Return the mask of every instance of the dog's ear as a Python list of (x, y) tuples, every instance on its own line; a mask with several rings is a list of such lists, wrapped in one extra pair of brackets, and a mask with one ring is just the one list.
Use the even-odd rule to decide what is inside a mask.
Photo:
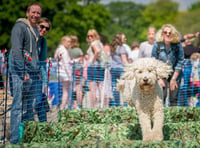
[(155, 60), (157, 61), (156, 72), (158, 77), (161, 78), (168, 78), (169, 76), (172, 72), (172, 67), (169, 65), (159, 60)]

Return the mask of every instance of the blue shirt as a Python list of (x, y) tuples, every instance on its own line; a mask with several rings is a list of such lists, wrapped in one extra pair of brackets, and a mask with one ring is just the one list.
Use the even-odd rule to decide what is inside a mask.
[(128, 54), (124, 46), (117, 46), (117, 48), (115, 54), (114, 54), (110, 57), (112, 58), (111, 65), (112, 68), (124, 68), (124, 65), (121, 58), (121, 54), (126, 54), (128, 60)]
[(174, 71), (180, 72), (182, 71), (182, 67), (184, 62), (184, 51), (180, 42), (175, 44), (171, 44), (169, 48), (167, 49), (164, 43), (163, 42), (157, 43), (159, 42), (154, 42), (153, 48), (152, 51), (152, 57), (156, 57), (155, 58), (171, 65)]

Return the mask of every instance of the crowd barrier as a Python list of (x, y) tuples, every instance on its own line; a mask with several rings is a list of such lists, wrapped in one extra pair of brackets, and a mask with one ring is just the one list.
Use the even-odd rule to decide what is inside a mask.
[[(184, 65), (183, 66), (183, 70), (181, 76), (181, 82), (179, 91), (178, 96), (178, 106), (199, 106), (200, 104), (199, 100), (200, 96), (200, 82), (198, 78), (195, 82), (192, 78), (194, 77), (193, 74), (193, 69), (197, 69), (199, 75), (197, 76), (200, 76), (200, 63), (198, 63), (197, 67), (194, 68), (193, 63), (194, 62), (188, 59), (185, 59)], [(115, 106), (116, 104), (114, 100), (114, 98), (110, 98), (110, 106)], [(57, 80), (57, 82), (54, 81), (54, 82), (50, 82), (49, 85), (53, 85), (52, 83), (55, 85), (59, 85), (57, 83), (61, 84)], [(60, 100), (61, 96), (62, 95), (56, 95), (56, 100)], [(51, 91), (52, 94), (55, 94), (54, 90), (56, 91), (56, 89), (53, 89)], [(54, 71), (52, 74), (53, 74), (55, 79), (56, 72)], [(58, 64), (54, 64), (55, 68), (54, 66), (53, 69), (56, 69), (56, 65)], [(88, 83), (87, 79), (85, 82), (86, 85), (88, 84)], [(83, 79), (83, 76), (81, 75), (80, 79)], [(83, 89), (84, 93), (83, 94), (87, 92)], [(113, 97), (113, 94), (109, 95)], [(73, 74), (74, 75), (75, 75), (74, 71)], [(85, 86), (85, 87), (89, 87), (87, 86)], [(110, 82), (110, 77), (109, 80)], [(114, 86), (116, 85), (115, 83)], [(61, 85), (60, 87), (62, 87)]]
[[(178, 106), (200, 106), (200, 85), (199, 81), (200, 71), (200, 63), (195, 62), (190, 60), (185, 60), (183, 67), (183, 71), (181, 79), (181, 83), (178, 95)], [(40, 72), (40, 76), (36, 76), (45, 83), (47, 88), (45, 92), (50, 110), (56, 108), (59, 110), (59, 106), (61, 102), (62, 92), (62, 85), (58, 78), (58, 64), (54, 59), (48, 61), (39, 63), (41, 65), (45, 65), (46, 73)], [(79, 108), (94, 108), (93, 103), (90, 98), (89, 89), (89, 82), (87, 79), (86, 70), (83, 63), (80, 65), (76, 63), (70, 63), (72, 69), (72, 73), (73, 79), (69, 91), (69, 109), (74, 109), (73, 106), (77, 96), (79, 92), (75, 91), (76, 84), (78, 81), (80, 89), (82, 98), (82, 104)], [(2, 132), (4, 128), (4, 125), (9, 123), (10, 114), (10, 110), (12, 102), (12, 82), (9, 78), (10, 72), (9, 68), (12, 67), (12, 63), (7, 64), (7, 60), (3, 60), (6, 61), (0, 65), (4, 64), (4, 70), (2, 70), (0, 82), (3, 86), (0, 89), (0, 116), (1, 121), (0, 126), (1, 124), (0, 131), (1, 137), (4, 136)], [(111, 68), (108, 64), (104, 71), (104, 79), (101, 83), (103, 91), (99, 94), (95, 85), (92, 91), (95, 91), (98, 99), (98, 108), (120, 106), (127, 106), (126, 102), (121, 103), (120, 96), (119, 92), (116, 91), (116, 85), (111, 82), (117, 82), (112, 80), (112, 76), (110, 72)], [(30, 94), (26, 94), (26, 92), (23, 92), (24, 98), (28, 99), (30, 96)], [(35, 78), (36, 83), (34, 84), (38, 85), (41, 83)], [(37, 92), (40, 92), (42, 87), (37, 87)], [(79, 73), (77, 73), (77, 66), (79, 70)], [(33, 101), (31, 105), (32, 105), (36, 102)], [(33, 115), (36, 116), (35, 110)], [(195, 78), (195, 75), (198, 76), (198, 78)], [(114, 98), (117, 95), (118, 99)], [(101, 97), (102, 93), (104, 97)], [(33, 110), (35, 109), (33, 106)], [(55, 117), (51, 117), (51, 119)]]

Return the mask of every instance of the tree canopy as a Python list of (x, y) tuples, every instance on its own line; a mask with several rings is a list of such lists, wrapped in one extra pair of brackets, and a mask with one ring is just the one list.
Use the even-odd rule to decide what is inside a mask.
[(149, 26), (153, 26), (159, 29), (162, 25), (166, 23), (170, 23), (174, 25), (182, 34), (189, 33), (193, 33), (199, 31), (200, 21), (199, 23), (198, 17), (200, 13), (200, 3), (198, 2), (192, 5), (188, 10), (182, 11), (178, 11), (178, 3), (170, 0), (158, 0), (147, 5), (143, 5), (130, 2), (113, 2), (107, 5), (103, 5), (99, 3), (99, 0), (50, 0), (49, 1), (45, 0), (0, 0), (0, 17), (1, 15), (0, 24), (0, 48), (11, 48), (10, 37), (12, 28), (16, 20), (21, 17), (26, 17), (26, 11), (27, 7), (30, 3), (37, 2), (41, 4), (43, 9), (42, 16), (47, 17), (52, 23), (52, 29), (47, 36), (48, 44), (48, 55), (52, 56), (61, 39), (65, 35), (77, 35), (79, 39), (82, 48), (84, 52), (87, 50), (86, 34), (89, 29), (96, 29), (99, 33), (103, 33), (107, 38), (109, 42), (114, 36), (117, 32), (121, 32), (125, 33), (128, 39), (128, 45), (134, 40), (141, 42), (146, 40), (146, 31)]

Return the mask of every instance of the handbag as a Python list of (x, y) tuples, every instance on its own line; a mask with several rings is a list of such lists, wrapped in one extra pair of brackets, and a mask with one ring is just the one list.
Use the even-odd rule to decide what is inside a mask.
[(98, 44), (101, 50), (99, 56), (97, 58), (100, 62), (100, 64), (104, 66), (109, 63), (109, 56), (105, 51), (103, 47), (102, 43), (99, 42)]

